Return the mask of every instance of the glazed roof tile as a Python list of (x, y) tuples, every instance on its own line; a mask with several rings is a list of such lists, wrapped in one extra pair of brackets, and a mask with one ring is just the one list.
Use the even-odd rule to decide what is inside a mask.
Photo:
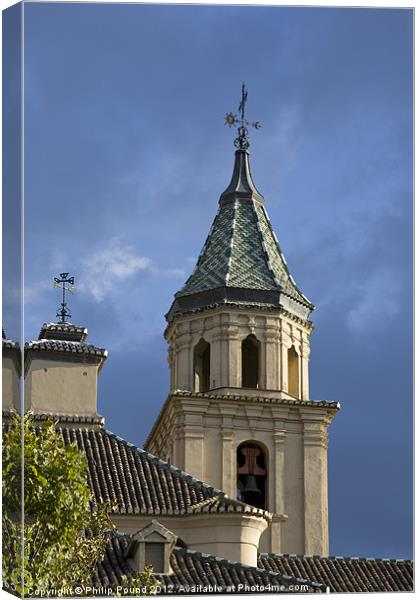
[[(232, 191), (222, 194), (219, 209), (193, 272), (181, 290), (176, 294), (176, 298), (200, 294), (223, 287), (247, 290), (272, 291), (280, 291), (309, 308), (314, 307), (298, 288), (290, 273), (265, 209), (262, 203), (263, 198), (257, 193), (253, 192), (251, 184), (241, 185), (231, 185)], [(236, 151), (234, 172), (238, 179), (248, 180), (250, 177), (247, 151)], [(249, 189), (249, 192), (236, 192), (240, 189)]]
[(333, 556), (326, 557), (284, 554), (259, 554), (258, 565), (262, 568), (287, 574), (293, 576), (311, 579), (322, 582), (329, 586), (331, 592), (372, 592), (413, 591), (413, 560), (397, 560), (374, 558), (339, 557)]
[[(325, 585), (319, 583), (255, 567), (248, 566), (207, 554), (176, 547), (172, 552), (170, 562), (172, 571), (172, 575), (156, 575), (155, 577), (163, 586), (162, 592), (175, 594), (185, 592), (187, 588), (194, 586), (217, 586), (220, 593), (230, 591), (243, 591), (237, 586), (263, 586), (275, 593), (291, 591), (288, 586), (304, 585), (308, 587), (304, 591), (317, 592), (326, 591)], [(131, 541), (131, 535), (119, 534), (111, 537), (108, 543), (104, 558), (97, 568), (93, 580), (93, 584), (98, 587), (106, 587), (120, 583), (123, 575), (129, 576), (134, 574), (133, 569), (125, 557), (125, 551)]]
[(293, 281), (287, 267), (264, 207), (255, 201), (237, 200), (221, 205), (201, 253), (194, 271), (177, 295), (180, 297), (207, 291), (223, 286), (256, 290), (279, 290), (301, 303), (312, 306)]

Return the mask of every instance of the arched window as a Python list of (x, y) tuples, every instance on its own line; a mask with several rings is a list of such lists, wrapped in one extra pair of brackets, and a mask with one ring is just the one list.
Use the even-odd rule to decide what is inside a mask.
[(194, 349), (194, 391), (199, 392), (204, 392), (209, 390), (210, 386), (210, 344), (203, 339), (201, 339)]
[(242, 341), (242, 387), (249, 388), (259, 388), (259, 381), (260, 343), (254, 335), (250, 335)]
[(237, 448), (237, 493), (238, 499), (251, 505), (259, 508), (266, 509), (267, 505), (266, 501), (267, 497), (267, 463), (265, 450), (260, 446), (254, 442), (244, 442)]
[(288, 351), (288, 391), (291, 396), (299, 397), (299, 357), (293, 345)]

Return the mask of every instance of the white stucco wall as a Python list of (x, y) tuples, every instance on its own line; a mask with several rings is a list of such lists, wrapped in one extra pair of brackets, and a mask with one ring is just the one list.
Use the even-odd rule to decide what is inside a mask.
[(43, 358), (33, 358), (25, 378), (25, 409), (31, 409), (35, 412), (41, 413), (46, 412), (61, 413), (81, 415), (95, 415), (97, 408), (97, 384), (98, 366), (94, 364), (74, 362), (70, 360), (55, 360)]

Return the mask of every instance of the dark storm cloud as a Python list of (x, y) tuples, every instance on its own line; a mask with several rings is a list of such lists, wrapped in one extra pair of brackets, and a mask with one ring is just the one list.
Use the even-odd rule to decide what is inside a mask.
[(412, 19), (410, 11), (394, 10), (183, 6), (30, 4), (26, 6), (26, 114), (26, 235), (27, 339), (37, 336), (41, 322), (53, 319), (58, 300), (50, 286), (51, 277), (62, 268), (74, 272), (79, 290), (72, 300), (74, 320), (89, 327), (91, 341), (110, 349), (110, 357), (101, 374), (99, 410), (106, 416), (108, 428), (136, 443), (142, 443), (167, 394), (168, 380), (163, 315), (192, 268), (216, 213), (218, 197), (229, 182), (233, 160), (232, 132), (223, 126), (223, 114), (237, 108), (240, 85), (244, 79), (249, 87), (249, 116), (262, 121), (263, 128), (252, 135), (252, 171), (293, 274), (305, 294), (317, 305), (311, 355), (311, 397), (341, 401), (342, 410), (330, 429), (330, 550), (333, 554), (406, 557), (411, 556), (411, 434), (412, 366), (411, 362), (412, 176)]

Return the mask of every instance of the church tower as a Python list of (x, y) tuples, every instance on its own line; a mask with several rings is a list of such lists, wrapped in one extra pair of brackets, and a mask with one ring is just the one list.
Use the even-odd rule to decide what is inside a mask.
[(272, 522), (261, 538), (259, 551), (328, 555), (327, 429), (339, 406), (336, 402), (310, 401), (309, 390), (310, 337), (313, 327), (309, 318), (314, 306), (299, 289), (290, 272), (265, 208), (264, 199), (254, 184), (250, 170), (248, 130), (244, 115), (246, 93), (243, 87), (240, 119), (230, 112), (225, 118), (229, 125), (239, 123), (232, 179), (219, 200), (219, 208), (194, 270), (181, 290), (177, 292), (167, 316), (168, 325), (165, 332), (170, 370), (170, 393), (146, 443), (147, 449), (233, 497), (272, 513)]

